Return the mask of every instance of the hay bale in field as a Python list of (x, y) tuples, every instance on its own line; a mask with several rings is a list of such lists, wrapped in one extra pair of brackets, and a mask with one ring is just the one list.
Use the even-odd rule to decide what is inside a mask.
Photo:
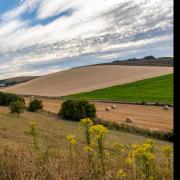
[(30, 96), (30, 101), (33, 101), (34, 100), (34, 96)]
[(106, 111), (110, 111), (112, 109), (110, 107), (106, 107), (105, 109)]
[(112, 105), (111, 108), (112, 109), (116, 109), (116, 105)]
[(133, 118), (131, 117), (127, 117), (125, 122), (128, 123), (133, 123)]
[(168, 110), (169, 108), (166, 104), (163, 108), (163, 110)]

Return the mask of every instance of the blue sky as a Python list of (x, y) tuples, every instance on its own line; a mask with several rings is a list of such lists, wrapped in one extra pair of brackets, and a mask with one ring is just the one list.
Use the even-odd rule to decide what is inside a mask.
[(149, 55), (153, 55), (157, 57), (164, 56), (173, 56), (173, 1), (171, 0), (89, 0), (0, 0), (0, 79), (16, 76), (31, 75), (41, 75), (77, 66), (112, 61), (117, 59), (122, 60), (134, 57), (143, 57)]

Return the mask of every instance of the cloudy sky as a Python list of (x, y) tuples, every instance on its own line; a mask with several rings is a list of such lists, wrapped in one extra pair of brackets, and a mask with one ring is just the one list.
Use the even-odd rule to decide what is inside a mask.
[(112, 61), (117, 59), (122, 60), (134, 57), (143, 57), (147, 55), (153, 55), (157, 57), (164, 56), (173, 56), (173, 0), (0, 0), (0, 79), (16, 76), (27, 75), (36, 75), (45, 74), (77, 66), (96, 63)]

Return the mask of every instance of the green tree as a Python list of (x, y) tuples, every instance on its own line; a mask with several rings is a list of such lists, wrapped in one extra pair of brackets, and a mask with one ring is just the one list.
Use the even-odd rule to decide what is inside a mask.
[(17, 114), (17, 117), (19, 117), (19, 115), (23, 112), (24, 112), (25, 105), (24, 104), (22, 101), (13, 101), (15, 102), (11, 102), (9, 106), (11, 113)]
[(31, 101), (30, 101), (28, 110), (34, 112), (40, 110), (42, 111), (43, 107), (43, 105), (42, 100), (35, 99)]

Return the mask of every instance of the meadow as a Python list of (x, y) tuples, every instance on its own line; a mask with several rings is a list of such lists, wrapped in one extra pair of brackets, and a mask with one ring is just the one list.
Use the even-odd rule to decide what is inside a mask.
[(137, 81), (135, 82), (122, 85), (118, 85), (107, 88), (95, 90), (93, 91), (75, 94), (67, 96), (64, 97), (66, 98), (80, 99), (82, 98), (90, 100), (108, 100), (132, 102), (150, 102), (157, 103), (155, 102), (163, 103), (167, 103), (172, 104), (173, 102), (173, 74), (167, 74), (169, 75), (165, 75), (153, 78)]
[[(139, 179), (172, 179), (172, 143), (157, 140), (155, 141), (151, 141), (144, 137), (116, 131), (108, 130), (102, 126), (96, 125), (92, 126), (91, 121), (85, 120), (80, 126), (78, 122), (63, 120), (59, 119), (55, 116), (42, 112), (35, 113), (25, 111), (19, 118), (14, 115), (9, 113), (9, 109), (6, 107), (0, 107), (0, 179), (51, 179), (68, 179), (72, 180), (79, 179)], [(92, 143), (87, 143), (86, 136), (86, 128), (91, 126), (91, 135)], [(137, 153), (136, 161), (132, 160), (132, 153)]]

